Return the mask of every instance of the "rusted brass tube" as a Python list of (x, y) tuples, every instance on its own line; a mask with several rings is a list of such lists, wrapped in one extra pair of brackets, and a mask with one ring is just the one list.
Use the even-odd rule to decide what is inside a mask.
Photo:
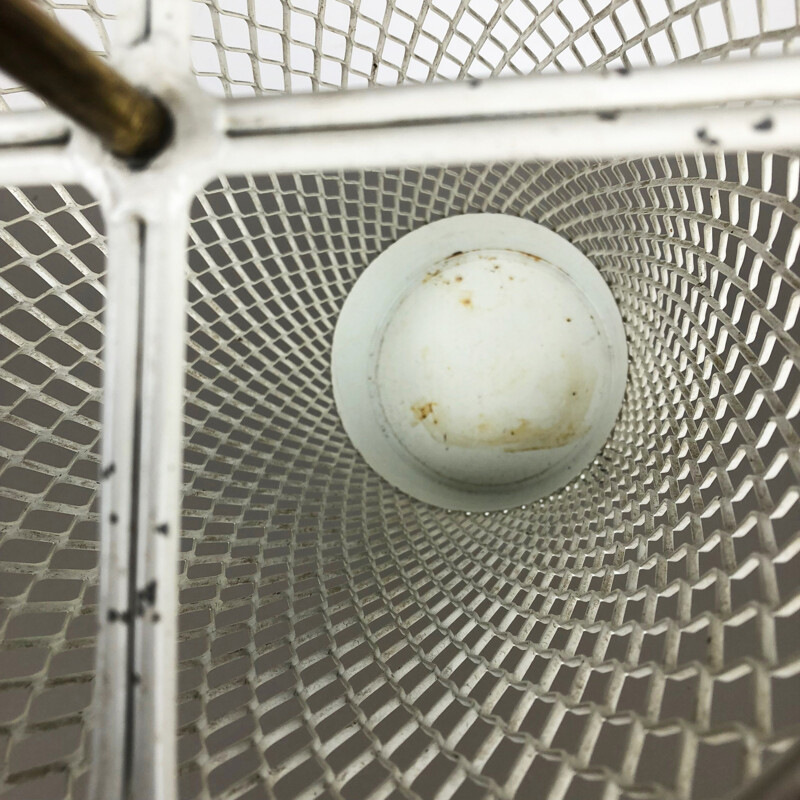
[(157, 154), (167, 142), (171, 128), (169, 113), (158, 100), (132, 85), (49, 16), (32, 0), (0, 0), (0, 68), (17, 79), (55, 107), (98, 136), (110, 151), (124, 159), (145, 160)]

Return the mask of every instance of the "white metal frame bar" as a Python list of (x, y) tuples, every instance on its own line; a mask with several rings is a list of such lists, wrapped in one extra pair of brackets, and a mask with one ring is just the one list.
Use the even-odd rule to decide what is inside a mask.
[(101, 446), (101, 493), (100, 603), (101, 623), (98, 628), (97, 679), (94, 697), (93, 763), (103, 765), (102, 769), (93, 768), (91, 793), (94, 798), (115, 798), (124, 796), (129, 676), (129, 628), (127, 624), (131, 574), (130, 561), (132, 531), (135, 525), (135, 498), (137, 431), (137, 381), (141, 268), (143, 257), (139, 241), (140, 231), (135, 219), (127, 215), (111, 215), (107, 220), (108, 262), (107, 277), (107, 310), (105, 316), (105, 388), (107, 400), (103, 407), (103, 434)]
[(226, 104), (226, 132), (233, 135), (367, 128), (452, 123), (483, 120), (514, 119), (598, 112), (607, 120), (625, 111), (651, 111), (668, 116), (671, 111), (726, 104), (800, 99), (800, 55), (774, 59), (683, 65), (635, 71), (619, 70), (615, 71), (479, 80), (326, 93), (233, 99)]
[(136, 550), (136, 575), (134, 631), (133, 673), (139, 678), (134, 688), (131, 775), (131, 798), (159, 798), (172, 796), (177, 773), (176, 746), (177, 714), (177, 567), (180, 537), (180, 497), (183, 461), (183, 396), (187, 282), (184, 268), (186, 255), (188, 203), (170, 203), (168, 195), (152, 203), (152, 214), (140, 225), (144, 235), (142, 272), (140, 436), (139, 479), (139, 533)]
[(146, 169), (134, 173), (100, 150), (92, 139), (52, 111), (0, 115), (0, 185), (82, 182), (100, 198), (108, 227), (108, 291), (102, 460), (100, 625), (94, 714), (95, 736), (91, 797), (95, 800), (173, 800), (176, 796), (177, 603), (186, 279), (185, 268), (189, 202), (205, 183), (219, 174), (400, 166), (483, 161), (618, 156), (721, 149), (800, 148), (800, 58), (646, 70), (640, 73), (545, 76), (315, 95), (218, 101), (200, 91), (189, 68), (189, 0), (127, 0), (114, 37), (112, 58), (128, 78), (158, 94), (173, 111), (176, 132), (171, 146)]
[(0, 148), (5, 148), (25, 146), (39, 146), (65, 144), (69, 136), (69, 126), (67, 121), (57, 112), (48, 109), (42, 110), (7, 113), (0, 115)]
[(596, 114), (574, 113), (551, 117), (541, 116), (491, 120), (449, 119), (441, 122), (369, 128), (303, 130), (290, 133), (261, 133), (221, 140), (214, 163), (215, 169), (208, 177), (224, 173), (279, 172), (453, 164), (550, 159), (632, 157), (652, 154), (752, 149), (773, 151), (794, 148), (800, 144), (800, 105), (774, 110), (759, 108), (725, 109), (680, 109), (669, 113), (631, 111), (612, 119), (602, 119)]

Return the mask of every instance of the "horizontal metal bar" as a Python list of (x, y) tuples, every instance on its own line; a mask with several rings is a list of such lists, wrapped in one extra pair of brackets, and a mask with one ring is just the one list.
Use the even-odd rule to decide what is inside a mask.
[(0, 186), (19, 186), (56, 183), (81, 183), (82, 171), (65, 144), (44, 145), (38, 144), (27, 144), (14, 146), (0, 147)]
[[(468, 82), (311, 95), (225, 100), (219, 107), (218, 122), (203, 130), (206, 157), (192, 163), (192, 177), (200, 181), (225, 173), (364, 168), (506, 160), (618, 157), (714, 150), (772, 150), (800, 148), (800, 85), (793, 76), (800, 73), (800, 60), (792, 56), (778, 59), (646, 70), (625, 75), (601, 73), (491, 80), (473, 88)], [(58, 148), (38, 148), (36, 153), (12, 146), (0, 151), (0, 182), (74, 180), (74, 162), (58, 157)], [(11, 122), (6, 137), (24, 136), (35, 127), (31, 121)], [(185, 177), (186, 159), (177, 153), (172, 165)], [(778, 102), (754, 104), (756, 99)], [(739, 107), (720, 107), (735, 101)]]
[(207, 162), (208, 178), (221, 174), (361, 168), (382, 168), (518, 160), (627, 157), (669, 153), (754, 149), (770, 151), (797, 148), (800, 144), (800, 103), (771, 108), (695, 109), (669, 111), (631, 111), (600, 119), (596, 114), (574, 113), (555, 116), (473, 121), (457, 119), (432, 124), (336, 129), (228, 137), (217, 153), (216, 163)]
[(305, 95), (232, 99), (227, 102), (225, 128), (228, 135), (370, 128), (502, 119), (521, 119), (534, 116), (594, 112), (607, 116), (626, 110), (662, 111), (758, 101), (800, 99), (800, 57), (794, 57), (678, 66), (632, 71), (615, 71), (468, 81)]
[(58, 114), (48, 109), (34, 111), (14, 112), (0, 114), (0, 148), (24, 145), (47, 145), (65, 143), (69, 136), (69, 128), (65, 119)]

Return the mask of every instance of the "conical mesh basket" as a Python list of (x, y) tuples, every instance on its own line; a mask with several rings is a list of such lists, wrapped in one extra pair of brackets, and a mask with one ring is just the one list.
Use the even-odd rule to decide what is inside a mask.
[[(796, 153), (723, 152), (629, 159), (477, 164), (360, 171), (219, 176), (193, 199), (187, 256), (188, 302), (178, 649), (178, 797), (256, 798), (617, 800), (732, 797), (800, 741), (800, 502), (799, 161)], [(346, 437), (332, 398), (330, 365), (333, 330), (347, 293), (371, 260), (404, 234), (443, 217), (476, 212), (503, 213), (540, 222), (573, 243), (598, 267), (617, 300), (626, 329), (630, 368), (624, 404), (613, 432), (593, 463), (570, 486), (532, 505), (484, 514), (449, 512), (410, 499), (372, 472)], [(80, 798), (88, 794), (91, 752), (98, 590), (97, 508), (104, 307), (104, 223), (95, 200), (81, 187), (6, 188), (0, 199), (2, 518), (0, 553), (0, 780), (7, 798)], [(798, 50), (797, 6), (780, 0), (491, 2), (214, 0), (194, 3), (192, 58), (202, 87), (229, 95), (294, 92), (532, 72), (642, 67), (686, 60), (749, 58)], [(54, 6), (102, 50), (114, 9), (92, 2)], [(12, 87), (1, 96), (11, 109), (26, 107), (31, 96)]]

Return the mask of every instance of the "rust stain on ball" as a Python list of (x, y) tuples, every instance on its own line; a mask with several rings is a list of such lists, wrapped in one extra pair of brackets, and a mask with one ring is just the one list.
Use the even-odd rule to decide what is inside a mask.
[(571, 365), (566, 383), (562, 387), (558, 412), (540, 420), (521, 417), (510, 424), (489, 418), (482, 413), (477, 415), (472, 425), (466, 424), (464, 419), (458, 419), (450, 408), (434, 402), (420, 402), (411, 407), (417, 423), (422, 423), (427, 433), (434, 439), (451, 447), (493, 449), (509, 453), (518, 453), (564, 447), (588, 431), (587, 415), (597, 381), (597, 371), (590, 365), (577, 363)]
[(432, 402), (426, 402), (424, 403), (418, 403), (411, 406), (411, 410), (414, 415), (417, 422), (421, 422), (427, 419), (433, 413), (436, 403)]

